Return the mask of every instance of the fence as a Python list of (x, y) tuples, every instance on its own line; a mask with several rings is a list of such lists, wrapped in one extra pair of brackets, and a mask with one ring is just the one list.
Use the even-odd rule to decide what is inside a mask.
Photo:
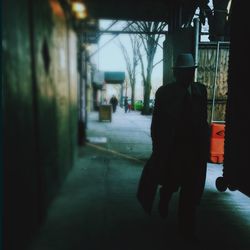
[(228, 73), (229, 49), (229, 42), (222, 42), (212, 43), (199, 43), (198, 61), (199, 65), (197, 73), (197, 81), (203, 83), (207, 86), (208, 96), (208, 121), (210, 122), (214, 121), (219, 122), (224, 122), (225, 120), (226, 106), (228, 86), (227, 87)]

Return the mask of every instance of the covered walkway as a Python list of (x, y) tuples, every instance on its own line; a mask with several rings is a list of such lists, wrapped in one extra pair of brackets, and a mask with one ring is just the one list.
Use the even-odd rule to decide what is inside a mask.
[[(136, 199), (136, 190), (143, 164), (151, 152), (151, 145), (150, 130), (151, 116), (142, 116), (137, 112), (125, 113), (121, 108), (114, 114), (112, 123), (98, 121), (98, 112), (90, 113), (87, 130), (89, 141), (86, 146), (80, 149), (76, 163), (66, 180), (60, 192), (49, 208), (47, 219), (39, 234), (33, 243), (31, 250), (101, 250), (105, 249), (112, 250), (140, 250), (189, 249), (185, 242), (180, 242), (177, 235), (177, 215), (175, 209), (177, 205), (177, 195), (174, 196), (170, 209), (169, 218), (162, 220), (157, 212), (157, 203), (156, 203), (151, 217), (145, 214)], [(190, 249), (224, 249), (245, 250), (250, 249), (250, 199), (239, 192), (231, 192), (219, 193), (216, 189), (214, 184), (216, 177), (221, 176), (222, 165), (209, 164), (205, 193), (198, 214), (198, 242)]]

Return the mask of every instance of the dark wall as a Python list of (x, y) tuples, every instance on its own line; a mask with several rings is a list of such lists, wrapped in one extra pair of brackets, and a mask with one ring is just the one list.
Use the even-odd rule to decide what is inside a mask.
[(6, 0), (3, 4), (3, 21), (4, 25), (3, 34), (3, 86), (4, 128), (4, 189), (5, 193), (4, 202), (4, 229), (5, 249), (24, 249), (46, 216), (47, 208), (73, 164), (76, 153), (77, 125), (77, 96), (76, 37), (74, 33), (69, 27), (64, 13), (56, 0), (47, 1), (41, 0), (36, 1), (28, 0)]
[(246, 1), (239, 2), (237, 1), (232, 1), (232, 19), (230, 49), (228, 83), (228, 96), (226, 118), (225, 141), (225, 151), (224, 172), (223, 174), (229, 187), (233, 187), (233, 189), (237, 189), (250, 196), (250, 161), (249, 157), (250, 125), (250, 113), (249, 106), (250, 108), (249, 87), (249, 65), (248, 60), (250, 55), (249, 51), (250, 37), (250, 30), (244, 26), (248, 21), (249, 14)]

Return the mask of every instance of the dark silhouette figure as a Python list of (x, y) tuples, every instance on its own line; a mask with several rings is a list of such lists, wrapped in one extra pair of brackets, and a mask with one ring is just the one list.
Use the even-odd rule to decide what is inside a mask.
[(116, 109), (118, 104), (118, 100), (115, 95), (113, 95), (110, 100), (110, 104), (112, 105), (113, 111), (114, 112), (116, 112)]
[(156, 95), (151, 127), (151, 134), (153, 145), (153, 151), (150, 158), (144, 167), (139, 184), (137, 196), (144, 209), (150, 214), (158, 185), (160, 187), (160, 199), (158, 207), (160, 215), (164, 218), (168, 216), (168, 207), (172, 194), (180, 189), (179, 198), (178, 216), (179, 222), (179, 231), (182, 236), (191, 239), (195, 234), (195, 220), (196, 210), (203, 193), (206, 175), (206, 168), (209, 150), (209, 129), (207, 121), (207, 93), (206, 88), (202, 83), (193, 83), (195, 68), (194, 61), (191, 54), (180, 54), (177, 59), (175, 67), (173, 68), (176, 81), (172, 83), (162, 86), (157, 90)]
[(130, 113), (132, 106), (130, 102), (129, 101), (128, 106), (128, 110)]
[(129, 105), (128, 107), (129, 103), (128, 105), (128, 99), (129, 98), (125, 97), (124, 102), (125, 113), (129, 112), (128, 111)]

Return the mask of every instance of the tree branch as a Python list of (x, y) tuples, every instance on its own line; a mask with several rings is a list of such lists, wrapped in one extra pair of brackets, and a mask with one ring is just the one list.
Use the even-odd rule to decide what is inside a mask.
[(163, 61), (165, 59), (162, 59), (160, 60), (153, 65), (153, 68)]
[(139, 50), (139, 58), (141, 66), (141, 72), (143, 80), (144, 84), (146, 80), (146, 79), (144, 67), (144, 64), (141, 53)]

